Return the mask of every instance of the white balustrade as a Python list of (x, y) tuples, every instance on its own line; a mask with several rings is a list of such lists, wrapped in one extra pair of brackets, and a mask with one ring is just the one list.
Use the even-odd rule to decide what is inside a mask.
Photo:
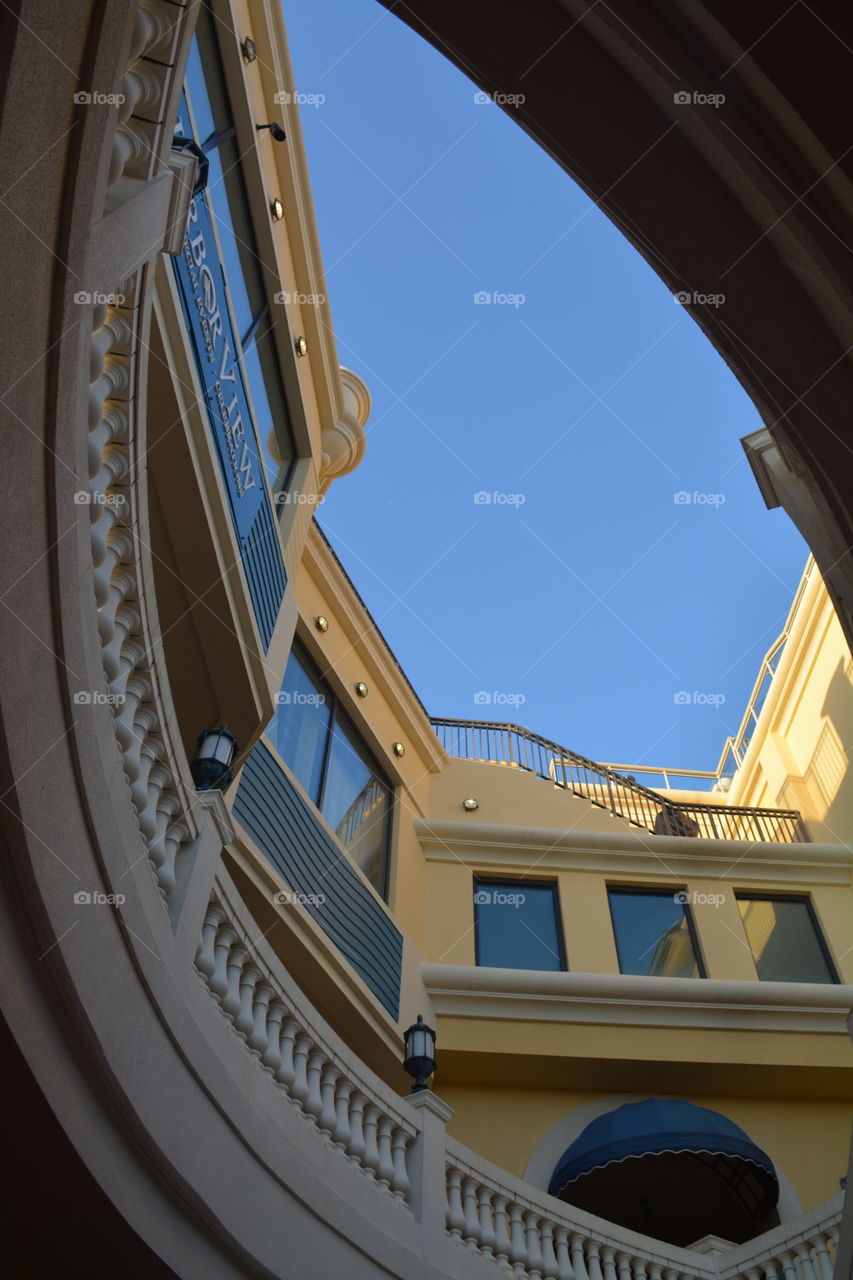
[(376, 1078), (372, 1086), (364, 1076), (370, 1073), (356, 1070), (328, 1029), (324, 1034), (315, 1029), (320, 1020), (266, 946), (250, 944), (251, 921), (237, 919), (245, 908), (233, 892), (230, 900), (220, 885), (204, 920), (195, 966), (214, 1000), (259, 1067), (315, 1132), (395, 1203), (407, 1204), (410, 1184), (409, 1149), (417, 1133), (417, 1122), (405, 1116), (393, 1093)]
[[(252, 917), (224, 872), (220, 871), (201, 934), (195, 965), (211, 996), (255, 1063), (292, 1109), (324, 1143), (393, 1202), (409, 1206), (412, 1149), (422, 1121), (356, 1059), (324, 1023), (266, 943), (249, 941), (257, 933)], [(841, 1195), (805, 1215), (727, 1252), (709, 1255), (651, 1239), (576, 1210), (499, 1170), (444, 1134), (447, 1237), (461, 1249), (495, 1265), (495, 1275), (518, 1280), (831, 1280), (843, 1200)]]
[(839, 1230), (843, 1197), (839, 1196), (796, 1220), (718, 1256), (675, 1247), (637, 1234), (600, 1219), (592, 1232), (589, 1217), (510, 1177), (493, 1166), (488, 1166), (471, 1152), (447, 1138), (446, 1185), (446, 1220), (449, 1237), (499, 1265), (501, 1274), (523, 1280), (833, 1280), (833, 1258)]

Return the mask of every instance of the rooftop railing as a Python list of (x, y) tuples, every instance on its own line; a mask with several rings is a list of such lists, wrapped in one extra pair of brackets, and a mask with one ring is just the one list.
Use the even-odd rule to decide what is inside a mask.
[(563, 788), (643, 830), (656, 834), (742, 841), (790, 843), (806, 840), (798, 811), (792, 810), (677, 802), (631, 779), (513, 723), (437, 718), (430, 720), (445, 750), (450, 756), (522, 769)]

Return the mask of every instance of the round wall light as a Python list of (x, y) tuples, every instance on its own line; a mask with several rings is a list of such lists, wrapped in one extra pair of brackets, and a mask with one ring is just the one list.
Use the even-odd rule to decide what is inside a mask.
[(358, 696), (363, 698), (368, 695), (368, 686), (363, 682), (357, 682), (355, 685), (355, 691)]
[(462, 807), (467, 811), (476, 811), (479, 807), (479, 803), (477, 799), (472, 797), (470, 797), (463, 800)]
[(303, 357), (308, 354), (308, 345), (307, 340), (302, 336), (300, 336), (295, 339), (295, 349), (298, 356)]
[(329, 628), (329, 623), (326, 617), (322, 615), (317, 615), (314, 620), (316, 629), (320, 632), (323, 633), (327, 632)]
[(240, 47), (244, 61), (249, 64), (255, 61), (257, 57), (257, 49), (255, 43), (250, 37), (246, 37), (242, 42)]
[(270, 207), (271, 215), (274, 221), (281, 221), (284, 216), (284, 208), (282, 202), (277, 197), (270, 201)]
[(405, 746), (402, 742), (397, 741), (392, 744), (393, 753), (398, 757), (404, 757), (406, 749)]

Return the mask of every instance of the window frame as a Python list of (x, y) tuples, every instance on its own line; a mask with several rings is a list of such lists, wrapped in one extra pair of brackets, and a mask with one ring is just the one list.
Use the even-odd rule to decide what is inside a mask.
[[(322, 694), (329, 708), (329, 717), (325, 733), (317, 797), (313, 796), (302, 783), (278, 749), (276, 742), (272, 741), (274, 749), (333, 835), (347, 857), (387, 906), (389, 901), (395, 813), (397, 806), (397, 786), (377, 759), (348, 709), (328, 680), (324, 678), (316, 662), (297, 633), (288, 654), (288, 662), (292, 653)], [(323, 812), (322, 806), (327, 784), (327, 777), (339, 708), (356, 735), (358, 753), (365, 758), (365, 764), (388, 789), (388, 798), (383, 845), (381, 885), (374, 885), (357, 864)], [(280, 712), (280, 707), (265, 731), (265, 736)], [(349, 737), (343, 727), (344, 738)]]
[[(516, 969), (520, 972), (569, 972), (565, 934), (565, 926), (561, 901), (559, 880), (537, 879), (498, 876), (473, 872), (472, 904), (474, 921), (475, 967), (481, 967), (480, 952), (479, 905), (476, 900), (476, 895), (481, 888), (514, 886), (536, 888), (546, 888), (551, 890), (560, 967), (552, 970), (530, 970)], [(484, 964), (482, 967), (495, 967)], [(496, 966), (515, 968), (515, 966)]]
[[(683, 886), (667, 886), (637, 885), (606, 882), (605, 886), (611, 923), (611, 927), (620, 975), (657, 978), (667, 976), (650, 974), (636, 975), (627, 973), (622, 967), (622, 963), (617, 926), (612, 907), (611, 894), (620, 894), (624, 896), (665, 896), (670, 893), (674, 900), (675, 894), (684, 893), (689, 899), (690, 891)], [(692, 905), (690, 901), (680, 904), (685, 914), (698, 972), (694, 979), (707, 979), (709, 976), (692, 910)]]
[[(816, 911), (811, 894), (805, 894), (751, 890), (734, 890), (735, 901), (758, 901), (771, 902), (782, 901), (802, 903), (805, 907), (820, 951), (823, 956), (831, 979), (826, 985), (842, 985), (842, 980)], [(755, 968), (757, 981), (783, 981), (794, 982), (807, 980), (791, 979), (770, 979), (761, 977), (743, 917), (738, 907), (738, 912), (745, 938)]]

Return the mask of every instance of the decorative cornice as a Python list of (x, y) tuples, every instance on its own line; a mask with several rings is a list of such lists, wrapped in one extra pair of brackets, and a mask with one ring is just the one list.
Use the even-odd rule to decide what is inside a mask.
[(853, 1001), (853, 985), (770, 982), (634, 976), (621, 974), (560, 973), (427, 963), (422, 966), (422, 978), (439, 1016), (589, 1024), (656, 1026), (714, 1030), (726, 1029), (847, 1034), (846, 1020)]
[(849, 845), (764, 843), (690, 838), (629, 831), (605, 831), (550, 829), (445, 819), (416, 821), (414, 827), (428, 860), (458, 862), (461, 854), (467, 862), (487, 863), (490, 867), (525, 868), (535, 854), (537, 867), (551, 871), (576, 870), (706, 879), (779, 882), (807, 885), (824, 884), (850, 885), (853, 868), (853, 849)]
[(346, 633), (351, 649), (364, 664), (369, 679), (383, 695), (399, 719), (402, 732), (416, 749), (431, 773), (447, 764), (448, 758), (431, 725), (428, 715), (382, 634), (319, 527), (312, 521), (302, 560), (305, 571), (314, 579), (321, 593), (332, 602), (336, 617)]
[(366, 449), (365, 427), (371, 410), (371, 398), (367, 386), (354, 372), (342, 366), (340, 370), (342, 397), (341, 409), (335, 423), (323, 427), (321, 435), (320, 483), (324, 492), (331, 482), (353, 471), (363, 460)]

